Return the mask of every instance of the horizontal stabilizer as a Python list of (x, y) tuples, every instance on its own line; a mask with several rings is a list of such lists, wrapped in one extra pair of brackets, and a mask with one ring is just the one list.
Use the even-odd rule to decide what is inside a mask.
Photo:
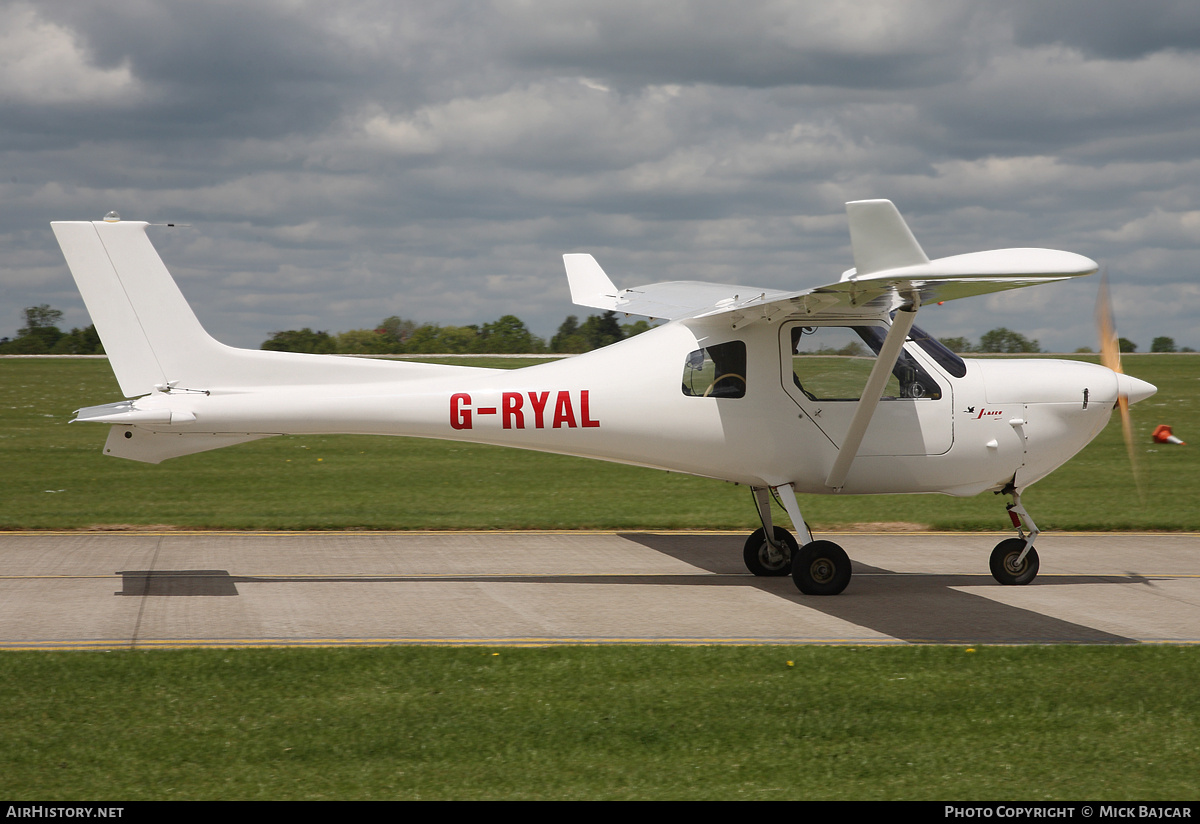
[(128, 425), (143, 424), (177, 424), (194, 422), (197, 418), (192, 412), (159, 406), (140, 409), (136, 401), (123, 401), (104, 405), (88, 407), (77, 410), (75, 419), (70, 422), (107, 423)]
[(76, 418), (70, 422), (138, 424), (171, 424), (172, 414), (170, 408), (162, 407), (147, 409), (139, 409), (131, 400), (83, 408), (76, 411)]

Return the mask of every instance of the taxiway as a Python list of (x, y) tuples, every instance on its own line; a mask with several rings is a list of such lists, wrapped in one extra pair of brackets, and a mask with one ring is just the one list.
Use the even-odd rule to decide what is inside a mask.
[(1002, 587), (987, 571), (989, 550), (1004, 534), (912, 533), (822, 535), (844, 545), (854, 564), (854, 578), (844, 594), (832, 598), (798, 594), (790, 578), (756, 578), (744, 571), (740, 552), (745, 535), (728, 533), (216, 533), (0, 533), (0, 649), (290, 646), (391, 644), (738, 643), (862, 644), (1200, 643), (1200, 534), (1050, 534), (1040, 537), (1041, 574), (1030, 587)]

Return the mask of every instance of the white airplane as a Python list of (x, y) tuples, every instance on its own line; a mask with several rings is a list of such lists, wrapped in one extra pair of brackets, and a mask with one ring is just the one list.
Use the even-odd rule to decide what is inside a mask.
[[(121, 221), (113, 212), (104, 221), (51, 224), (128, 400), (80, 409), (75, 420), (111, 424), (104, 454), (152, 463), (280, 434), (379, 434), (466, 440), (641, 465), (747, 485), (762, 524), (745, 543), (744, 561), (755, 576), (791, 575), (802, 593), (838, 594), (851, 580), (851, 563), (841, 546), (812, 538), (796, 494), (941, 493), (965, 497), (992, 490), (1011, 496), (1008, 510), (1018, 536), (1000, 542), (991, 555), (991, 572), (1001, 584), (1027, 584), (1038, 574), (1037, 527), (1021, 503), (1022, 491), (1071, 458), (1104, 428), (1114, 407), (1150, 397), (1156, 388), (1113, 367), (1058, 360), (962, 359), (912, 324), (920, 306), (1091, 274), (1098, 264), (1078, 254), (1042, 249), (1004, 249), (929, 260), (890, 200), (847, 203), (855, 267), (830, 284), (793, 292), (678, 280), (619, 290), (589, 254), (564, 255), (573, 302), (579, 305), (670, 321), (635, 337), (576, 357), (510, 371), (231, 348), (204, 331), (146, 235), (147, 223)], [(781, 502), (801, 540), (772, 522), (771, 496)]]

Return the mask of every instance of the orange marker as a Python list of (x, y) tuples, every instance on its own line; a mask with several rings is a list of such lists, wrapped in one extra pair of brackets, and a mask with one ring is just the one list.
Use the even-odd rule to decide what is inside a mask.
[(1173, 435), (1171, 427), (1164, 424), (1156, 427), (1152, 434), (1152, 440), (1156, 443), (1168, 443), (1182, 445), (1186, 445), (1184, 441)]

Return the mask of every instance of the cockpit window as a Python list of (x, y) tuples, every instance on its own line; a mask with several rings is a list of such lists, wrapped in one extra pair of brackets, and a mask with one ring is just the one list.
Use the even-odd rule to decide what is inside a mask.
[(949, 374), (956, 378), (964, 377), (966, 373), (966, 365), (963, 359), (927, 332), (914, 325), (911, 330), (908, 339), (914, 342), (940, 366)]
[[(875, 326), (794, 326), (791, 331), (791, 347), (794, 384), (811, 400), (858, 400), (886, 336), (886, 328)], [(912, 356), (903, 350), (884, 388), (883, 399), (940, 399), (941, 388)]]
[(747, 360), (745, 343), (741, 341), (732, 341), (692, 351), (685, 359), (682, 382), (682, 391), (685, 396), (725, 398), (740, 398), (746, 395), (746, 372)]

